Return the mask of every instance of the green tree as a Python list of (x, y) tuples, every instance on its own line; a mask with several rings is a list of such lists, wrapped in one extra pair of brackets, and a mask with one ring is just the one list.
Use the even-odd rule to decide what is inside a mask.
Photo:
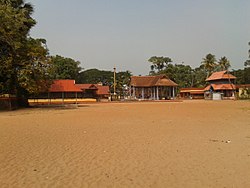
[[(82, 71), (79, 75), (77, 82), (80, 83), (89, 83), (93, 84), (102, 83), (103, 85), (110, 86), (111, 90), (111, 93), (113, 93), (114, 76), (114, 72), (113, 71), (109, 71), (94, 69), (87, 69), (89, 70)], [(116, 93), (121, 95), (124, 93), (124, 89), (129, 85), (130, 79), (130, 78), (132, 75), (130, 71), (122, 71), (117, 73), (116, 74)]]
[(184, 63), (180, 64), (168, 64), (164, 66), (164, 68), (158, 71), (151, 72), (151, 75), (158, 75), (163, 74), (167, 76), (169, 78), (175, 82), (180, 86), (178, 87), (192, 87), (194, 84), (194, 78), (193, 69), (188, 65), (184, 65)]
[(244, 70), (244, 80), (245, 84), (250, 84), (250, 67), (245, 67)]
[(245, 70), (243, 69), (239, 69), (237, 70), (233, 70), (232, 73), (235, 77), (236, 75), (237, 80), (236, 78), (236, 84), (245, 84)]
[(204, 57), (201, 63), (204, 68), (205, 69), (207, 73), (207, 77), (212, 73), (215, 68), (217, 64), (216, 63), (216, 59), (214, 54), (213, 56), (211, 53), (207, 54), (205, 58)]
[(207, 72), (202, 65), (201, 66), (194, 69), (193, 72), (193, 77), (194, 75), (193, 81), (194, 79), (193, 83), (193, 87), (205, 87), (206, 83), (206, 81), (205, 81), (207, 77)]
[(30, 16), (33, 11), (32, 7), (28, 4), (26, 4), (22, 1), (1, 0), (0, 7), (0, 54), (1, 52), (0, 61), (0, 76), (2, 92), (16, 94), (17, 90), (17, 73), (20, 68), (19, 62), (24, 57), (21, 56), (24, 46), (26, 43), (28, 33), (31, 27), (35, 25), (35, 21)]
[(66, 58), (58, 55), (54, 56), (52, 56), (51, 59), (54, 70), (53, 78), (56, 79), (74, 79), (76, 80), (79, 74), (82, 69), (80, 66), (80, 62), (78, 61), (76, 61), (70, 58)]
[(168, 64), (165, 69), (159, 72), (159, 74), (164, 74), (169, 78), (178, 84), (180, 88), (185, 87), (192, 87), (193, 85), (193, 72), (192, 68), (188, 65), (184, 65), (183, 63), (181, 64)]
[[(248, 51), (249, 57), (248, 55), (249, 59), (244, 62), (244, 65), (245, 67), (250, 66), (250, 49)], [(250, 43), (250, 41), (248, 44), (250, 48)]]
[(172, 62), (171, 58), (167, 57), (161, 57), (153, 56), (147, 61), (150, 62), (152, 64), (151, 67), (151, 74), (154, 74), (156, 70), (157, 72), (158, 70), (158, 72), (164, 69), (164, 67), (165, 67), (171, 62)]
[(229, 60), (224, 56), (225, 57), (221, 57), (218, 62), (219, 69), (222, 70), (228, 70), (229, 68), (230, 67), (231, 67)]
[(32, 39), (29, 35), (29, 31), (36, 23), (34, 19), (31, 16), (33, 12), (33, 8), (30, 4), (25, 2), (21, 0), (0, 0), (0, 89), (0, 93), (5, 93), (14, 94), (21, 98), (26, 99), (28, 94), (33, 92), (37, 92), (40, 86), (39, 83), (42, 84), (44, 80), (48, 77), (48, 71), (50, 67), (50, 62), (48, 58), (48, 51), (45, 44), (45, 40), (41, 39)]
[(125, 93), (126, 87), (127, 89), (130, 83), (130, 78), (132, 75), (130, 71), (120, 71), (122, 72), (118, 72), (116, 75), (116, 92), (120, 95), (126, 95)]
[(20, 61), (20, 70), (17, 71), (17, 80), (20, 87), (19, 89), (22, 90), (24, 89), (27, 93), (28, 94), (37, 94), (42, 91), (46, 91), (50, 85), (51, 84), (52, 76), (51, 78), (52, 71), (52, 67), (50, 59), (48, 56), (48, 51), (46, 47), (46, 41), (43, 39), (38, 39), (28, 38), (26, 44), (25, 48), (23, 50), (23, 56), (27, 58), (23, 61)]
[(81, 72), (80, 71), (77, 81), (79, 83), (88, 83), (95, 84), (100, 82), (104, 85), (111, 85), (113, 82), (113, 72), (111, 71), (107, 71), (95, 69), (87, 69), (89, 70), (85, 70)]
[(244, 66), (247, 66), (245, 67), (250, 66), (250, 60), (246, 60), (244, 64)]

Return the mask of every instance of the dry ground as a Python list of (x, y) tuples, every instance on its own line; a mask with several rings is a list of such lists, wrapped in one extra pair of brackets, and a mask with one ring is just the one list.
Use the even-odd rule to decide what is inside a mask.
[(111, 103), (100, 104), (91, 104), (75, 109), (29, 109), (0, 113), (0, 187), (105, 187), (163, 187), (192, 187), (224, 187), (231, 188), (240, 187), (245, 188), (250, 186), (250, 101), (205, 101), (166, 102)]

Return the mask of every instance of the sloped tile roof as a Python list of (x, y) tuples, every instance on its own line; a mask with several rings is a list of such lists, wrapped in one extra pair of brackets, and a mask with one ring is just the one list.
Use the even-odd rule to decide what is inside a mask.
[(109, 86), (104, 86), (96, 84), (76, 84), (76, 86), (83, 90), (89, 89), (92, 90), (96, 90), (96, 94), (99, 95), (109, 95), (110, 93), (110, 91)]
[(131, 80), (130, 84), (131, 86), (140, 87), (144, 87), (161, 86), (177, 86), (177, 84), (168, 78), (164, 75), (160, 75), (156, 76), (131, 76)]
[(49, 89), (49, 92), (82, 92), (82, 90), (75, 85), (75, 80), (54, 80), (52, 84)]
[(205, 87), (204, 90), (205, 91), (209, 91), (211, 87), (211, 85), (209, 85)]
[(180, 93), (184, 93), (199, 94), (203, 94), (204, 92), (204, 88), (181, 88), (180, 91)]
[(110, 91), (109, 86), (106, 86), (96, 85), (98, 89), (97, 91), (97, 95), (109, 95), (110, 93)]
[(76, 86), (83, 90), (89, 89), (96, 90), (98, 89), (95, 84), (76, 84)]
[(211, 87), (212, 86), (212, 87), (215, 91), (218, 90), (235, 90), (236, 88), (237, 87), (233, 84), (213, 84), (209, 85), (203, 90), (205, 91), (209, 91)]
[(96, 84), (75, 84), (75, 80), (54, 80), (52, 85), (50, 87), (49, 92), (82, 92), (87, 89), (96, 90), (97, 95), (106, 95), (110, 94), (109, 86), (104, 86)]
[(227, 73), (227, 71), (222, 71), (218, 72), (214, 72), (211, 76), (206, 79), (206, 81), (218, 80), (225, 79), (236, 79), (236, 77), (231, 74)]
[(177, 84), (171, 80), (167, 78), (162, 78), (158, 79), (155, 85), (158, 86), (177, 86)]

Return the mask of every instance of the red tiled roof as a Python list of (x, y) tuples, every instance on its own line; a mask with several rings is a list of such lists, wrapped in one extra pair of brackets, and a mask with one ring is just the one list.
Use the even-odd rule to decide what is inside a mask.
[(211, 86), (212, 85), (209, 85), (205, 87), (204, 90), (205, 91), (209, 91)]
[(190, 94), (204, 94), (204, 90), (200, 91), (196, 90), (198, 91), (190, 91)]
[(199, 94), (203, 94), (204, 92), (204, 88), (181, 88), (180, 91), (180, 93), (184, 93)]
[(54, 80), (52, 85), (50, 87), (49, 92), (82, 92), (87, 89), (96, 90), (97, 95), (106, 95), (110, 94), (109, 87), (110, 86), (104, 86), (96, 84), (75, 84), (75, 80)]
[(236, 79), (236, 77), (231, 74), (227, 73), (227, 71), (222, 71), (218, 72), (214, 72), (211, 76), (206, 79), (206, 81), (218, 80), (223, 79)]
[(96, 85), (98, 89), (97, 91), (97, 95), (109, 95), (110, 93), (109, 86), (106, 86)]
[(212, 85), (208, 85), (204, 90), (205, 91), (209, 91), (211, 86), (212, 86), (212, 87), (215, 91), (218, 90), (235, 90), (236, 88), (237, 87), (233, 84), (210, 84)]
[(98, 89), (95, 84), (76, 84), (76, 86), (83, 90), (89, 89), (96, 90)]
[(158, 86), (177, 86), (177, 84), (171, 80), (167, 78), (162, 78), (158, 79), (158, 80), (155, 85)]
[(75, 80), (54, 80), (52, 85), (50, 86), (49, 91), (50, 92), (81, 92), (83, 91), (79, 88), (75, 86)]
[(76, 84), (76, 86), (83, 90), (89, 89), (93, 90), (97, 90), (96, 93), (98, 95), (108, 95), (110, 94), (109, 87), (110, 86), (104, 86), (96, 84)]
[(140, 87), (144, 87), (161, 86), (177, 86), (177, 84), (168, 78), (164, 75), (161, 75), (157, 76), (131, 76), (131, 83), (130, 81), (131, 86)]

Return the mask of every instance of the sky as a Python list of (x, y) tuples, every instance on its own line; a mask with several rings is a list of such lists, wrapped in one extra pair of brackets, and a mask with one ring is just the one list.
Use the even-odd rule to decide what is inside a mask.
[(86, 70), (92, 68), (112, 71), (115, 65), (117, 71), (131, 71), (133, 75), (147, 75), (150, 70), (150, 64), (147, 60), (153, 56), (161, 56), (170, 57), (174, 63), (189, 65), (194, 68), (200, 66), (202, 59), (209, 53), (214, 54), (217, 59), (226, 56), (229, 60), (233, 69), (239, 69), (244, 67), (244, 63), (248, 57), (248, 53), (250, 37), (250, 0), (130, 0), (31, 0), (25, 0), (32, 4), (35, 10), (33, 16), (37, 22), (36, 26), (31, 30), (31, 36), (35, 38), (43, 38), (47, 40), (47, 44), (51, 55), (60, 55), (64, 57), (68, 57), (81, 62), (81, 66)]

